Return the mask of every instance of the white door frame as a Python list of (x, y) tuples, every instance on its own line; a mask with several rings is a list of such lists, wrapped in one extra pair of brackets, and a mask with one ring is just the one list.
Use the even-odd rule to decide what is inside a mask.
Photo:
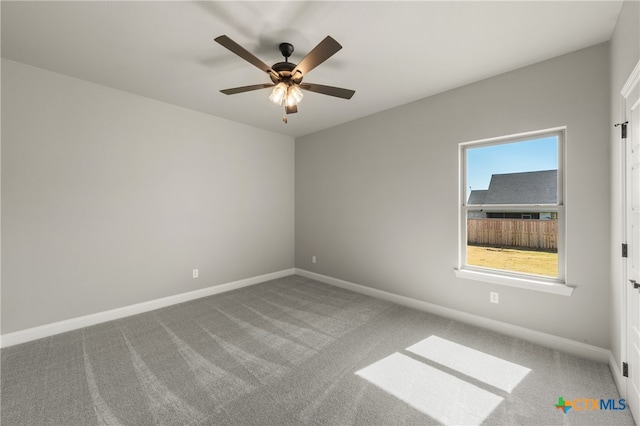
[[(620, 355), (623, 362), (628, 362), (628, 317), (630, 314), (627, 309), (628, 305), (628, 292), (629, 280), (627, 264), (629, 260), (628, 258), (619, 263), (622, 269), (621, 300), (621, 304), (620, 308), (621, 316), (620, 330), (621, 336), (621, 350)], [(622, 241), (628, 244), (631, 242), (627, 240), (628, 230), (628, 184), (629, 186), (627, 169), (628, 165), (627, 150), (628, 139), (625, 139), (621, 157), (622, 174), (622, 184), (621, 188), (622, 196)], [(630, 119), (627, 114), (628, 109), (627, 98), (632, 95), (633, 91), (640, 83), (640, 60), (635, 67), (629, 76), (625, 84), (620, 92), (621, 96), (621, 114), (623, 118), (623, 123)], [(627, 398), (627, 387), (629, 383), (630, 377), (626, 378), (622, 378), (623, 382), (619, 390), (623, 398)], [(639, 247), (632, 247), (631, 254), (635, 256)], [(640, 366), (633, 366), (634, 373)]]

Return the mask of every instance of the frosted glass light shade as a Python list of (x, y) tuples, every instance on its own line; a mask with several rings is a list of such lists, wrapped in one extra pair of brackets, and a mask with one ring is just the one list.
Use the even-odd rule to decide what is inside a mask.
[(269, 100), (276, 104), (281, 105), (287, 95), (288, 90), (288, 86), (284, 83), (278, 83), (274, 88), (272, 92), (269, 97)]
[(286, 105), (288, 106), (292, 106), (296, 105), (302, 100), (303, 96), (303, 94), (299, 87), (293, 85), (289, 87), (287, 96), (286, 101)]

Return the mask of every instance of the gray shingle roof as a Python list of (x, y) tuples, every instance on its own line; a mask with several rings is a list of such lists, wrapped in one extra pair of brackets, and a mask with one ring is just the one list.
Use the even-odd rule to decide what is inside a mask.
[(469, 196), (468, 204), (485, 204), (486, 195), (488, 191), (489, 190), (472, 190)]
[(488, 190), (477, 190), (471, 191), (468, 203), (471, 204), (555, 204), (557, 201), (557, 170), (545, 170), (547, 171), (524, 172), (520, 173), (498, 174), (492, 176)]

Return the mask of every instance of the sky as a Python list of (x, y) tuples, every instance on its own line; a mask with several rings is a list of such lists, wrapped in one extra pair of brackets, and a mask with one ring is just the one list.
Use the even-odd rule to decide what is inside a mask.
[(500, 144), (467, 149), (467, 198), (469, 193), (469, 187), (473, 190), (488, 189), (492, 174), (498, 174), (558, 169), (558, 140), (557, 135), (543, 138), (521, 142)]

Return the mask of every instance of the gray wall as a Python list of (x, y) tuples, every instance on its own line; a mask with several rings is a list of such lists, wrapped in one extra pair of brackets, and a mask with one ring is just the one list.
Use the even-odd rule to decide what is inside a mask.
[[(621, 306), (623, 302), (623, 291), (626, 285), (622, 272), (623, 265), (620, 253), (620, 246), (624, 240), (622, 216), (622, 176), (623, 172), (622, 155), (622, 147), (619, 128), (611, 128), (611, 209), (611, 277), (610, 281), (612, 298), (611, 321), (611, 349), (619, 367), (623, 358), (621, 354)], [(611, 40), (610, 66), (611, 78), (611, 123), (618, 123), (623, 120), (622, 101), (620, 92), (633, 69), (640, 59), (640, 1), (625, 1), (622, 8), (616, 27)]]
[[(294, 139), (2, 59), (2, 334), (294, 267)], [(191, 272), (196, 267), (200, 272), (199, 279), (192, 279)]]
[[(610, 109), (609, 101), (608, 44), (601, 44), (307, 136), (296, 139), (296, 267), (359, 284), (605, 348), (609, 348), (610, 265), (609, 261), (610, 175), (609, 169)], [(458, 143), (565, 125), (568, 129), (566, 146), (567, 266), (567, 281), (577, 288), (570, 297), (542, 293), (456, 278), (454, 274), (457, 258)], [(489, 291), (500, 292), (500, 305), (489, 304)], [(311, 263), (311, 255), (317, 256), (317, 264)]]

